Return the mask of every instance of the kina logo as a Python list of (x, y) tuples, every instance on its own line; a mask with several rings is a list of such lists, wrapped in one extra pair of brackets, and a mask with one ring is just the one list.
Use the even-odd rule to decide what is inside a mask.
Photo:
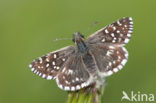
[(125, 100), (129, 101), (138, 102), (136, 101), (140, 102), (141, 100), (141, 102), (145, 101), (148, 102), (146, 101), (151, 102), (155, 101), (154, 94), (150, 93), (152, 94), (141, 93), (140, 91), (136, 92), (132, 91), (128, 94), (127, 92), (123, 91), (122, 90), (122, 95), (123, 95), (121, 99), (121, 101), (127, 101)]

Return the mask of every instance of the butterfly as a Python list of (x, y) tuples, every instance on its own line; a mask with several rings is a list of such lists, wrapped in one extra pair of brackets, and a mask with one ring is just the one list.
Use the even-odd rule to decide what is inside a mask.
[(82, 88), (92, 85), (93, 83), (97, 85), (97, 87), (101, 85), (103, 85), (105, 78), (122, 69), (125, 64), (126, 64), (128, 57), (128, 53), (124, 46), (126, 44), (129, 42), (133, 29), (133, 21), (131, 17), (125, 17), (97, 31), (91, 35), (85, 40), (84, 36), (80, 33), (76, 31), (73, 35), (73, 42), (77, 45), (73, 46), (68, 46), (55, 51), (49, 53), (45, 55), (34, 60), (29, 66), (30, 67), (32, 72), (33, 72), (37, 75), (48, 80), (56, 79), (56, 80), (58, 87), (64, 90), (69, 91), (76, 91), (81, 89)]

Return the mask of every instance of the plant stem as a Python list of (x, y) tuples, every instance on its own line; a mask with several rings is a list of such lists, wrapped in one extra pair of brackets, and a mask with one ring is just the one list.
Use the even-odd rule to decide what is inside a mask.
[(90, 88), (92, 89), (88, 88), (84, 88), (78, 91), (73, 92), (69, 92), (68, 95), (68, 99), (67, 103), (101, 103), (101, 99), (104, 89), (104, 87), (101, 88), (97, 90), (96, 88)]

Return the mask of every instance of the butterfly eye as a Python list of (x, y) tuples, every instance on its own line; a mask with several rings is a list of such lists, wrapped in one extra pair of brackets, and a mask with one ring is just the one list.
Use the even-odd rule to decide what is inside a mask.
[(81, 37), (84, 38), (84, 35), (80, 34)]
[(83, 36), (80, 32), (76, 32), (73, 34), (73, 38), (72, 41), (74, 42), (78, 39), (79, 40), (81, 38), (85, 39), (84, 38), (84, 34)]
[(75, 42), (75, 38), (73, 38), (72, 41)]

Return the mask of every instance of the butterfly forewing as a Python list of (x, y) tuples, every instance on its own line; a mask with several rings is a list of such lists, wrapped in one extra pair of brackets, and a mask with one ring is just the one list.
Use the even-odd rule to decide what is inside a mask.
[(127, 17), (123, 18), (103, 28), (99, 30), (90, 36), (88, 37), (87, 41), (92, 44), (97, 43), (106, 43), (117, 44), (121, 45), (119, 44), (124, 44), (128, 43), (129, 40), (131, 36), (133, 29), (133, 22), (131, 17)]
[(32, 62), (29, 66), (30, 66), (31, 70), (32, 71), (36, 74), (42, 77), (43, 78), (50, 79), (48, 80), (56, 78), (56, 76), (60, 70), (61, 68), (62, 70), (63, 66), (67, 60), (70, 56), (71, 55), (73, 54), (75, 49), (74, 48), (73, 46), (69, 46), (64, 48), (63, 48), (57, 51), (56, 51), (49, 53), (48, 54), (41, 57), (40, 57)]

